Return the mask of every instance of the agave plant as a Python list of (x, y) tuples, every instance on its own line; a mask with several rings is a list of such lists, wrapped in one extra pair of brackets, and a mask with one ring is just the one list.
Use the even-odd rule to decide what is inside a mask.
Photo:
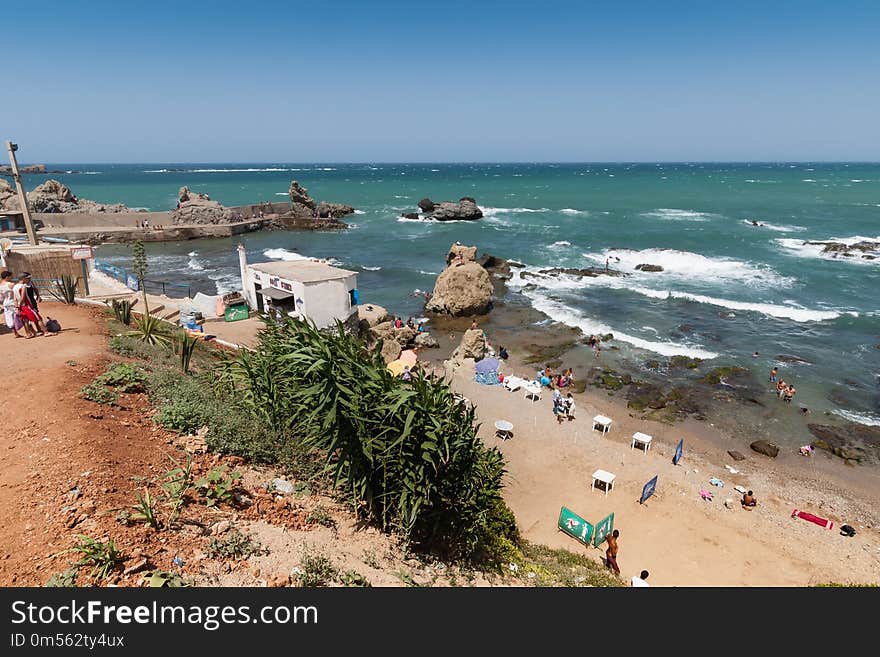
[(111, 302), (111, 306), (115, 319), (126, 326), (131, 325), (131, 316), (132, 304), (130, 300), (126, 299), (120, 300), (114, 298)]
[(126, 335), (137, 338), (145, 343), (153, 345), (166, 345), (169, 341), (169, 337), (167, 325), (160, 319), (147, 313), (143, 313), (134, 322), (134, 330), (127, 332)]
[(67, 274), (63, 274), (57, 279), (53, 279), (53, 284), (49, 291), (52, 296), (59, 301), (68, 304), (74, 304), (78, 288), (79, 277), (74, 277)]
[(192, 355), (198, 340), (195, 336), (192, 336), (182, 329), (174, 332), (171, 339), (173, 352), (180, 357), (181, 370), (185, 373), (189, 373)]

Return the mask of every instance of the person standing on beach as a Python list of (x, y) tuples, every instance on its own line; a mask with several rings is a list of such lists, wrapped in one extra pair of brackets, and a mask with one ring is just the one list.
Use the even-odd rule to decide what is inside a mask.
[(21, 321), (17, 321), (15, 304), (13, 296), (13, 291), (14, 285), (12, 281), (12, 273), (8, 271), (3, 271), (0, 275), (0, 302), (2, 305), (6, 324), (8, 328), (12, 329), (16, 338), (24, 337), (19, 332)]
[(614, 570), (616, 574), (620, 574), (620, 570), (616, 559), (618, 552), (618, 546), (619, 530), (615, 529), (612, 533), (605, 536), (605, 540), (608, 544), (606, 551), (606, 566)]
[(26, 276), (28, 281), (26, 288), (26, 292), (32, 308), (38, 314), (39, 312), (38, 307), (38, 303), (42, 302), (42, 299), (39, 290), (33, 282), (29, 272), (24, 272), (21, 276)]

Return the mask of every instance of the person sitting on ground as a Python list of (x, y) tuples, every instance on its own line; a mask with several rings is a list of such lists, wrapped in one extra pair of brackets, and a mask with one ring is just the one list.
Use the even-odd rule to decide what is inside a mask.
[(410, 315), (406, 323), (406, 326), (411, 329), (416, 329), (415, 324), (413, 319)]
[(405, 366), (402, 375), (403, 382), (404, 381), (408, 382), (412, 380), (412, 377), (409, 366)]
[(498, 358), (502, 360), (507, 360), (509, 356), (508, 352), (504, 346), (499, 346)]
[(394, 328), (400, 329), (403, 327), (403, 323), (400, 317), (396, 317), (395, 320), (394, 324)]
[(649, 576), (649, 572), (646, 570), (642, 570), (639, 576), (633, 576), (631, 579), (631, 587), (650, 587), (646, 580)]
[(757, 501), (751, 489), (745, 494), (744, 494), (742, 499), (741, 504), (744, 509), (750, 510), (757, 505)]

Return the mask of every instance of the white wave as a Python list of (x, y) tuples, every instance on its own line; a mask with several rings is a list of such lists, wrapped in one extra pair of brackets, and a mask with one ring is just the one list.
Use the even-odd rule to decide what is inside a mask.
[[(644, 280), (633, 277), (626, 278), (606, 276), (582, 277), (568, 275), (528, 277), (524, 279), (519, 271), (507, 283), (512, 289), (518, 289), (529, 283), (535, 284), (546, 290), (565, 291), (581, 290), (585, 287), (601, 287), (631, 292), (650, 298), (660, 300), (676, 299), (706, 304), (731, 310), (755, 312), (779, 319), (787, 319), (798, 322), (822, 321), (835, 319), (843, 314), (859, 315), (852, 311), (828, 310), (816, 310), (793, 306), (733, 300), (667, 289), (657, 289), (638, 284)], [(524, 271), (534, 274), (540, 269), (528, 267)]]
[(559, 212), (563, 214), (572, 215), (587, 215), (590, 213), (585, 210), (581, 210), (570, 208), (562, 208)]
[(613, 333), (614, 339), (628, 343), (636, 347), (666, 356), (682, 355), (694, 358), (710, 359), (715, 358), (717, 354), (697, 347), (670, 342), (661, 342), (651, 341), (624, 333), (618, 331), (600, 322), (588, 318), (575, 309), (533, 291), (524, 292), (531, 299), (533, 307), (557, 321), (579, 329), (586, 335)]
[(275, 248), (271, 249), (265, 249), (262, 254), (269, 258), (287, 261), (307, 260), (311, 260), (312, 258), (281, 248)]
[(94, 171), (82, 171), (84, 172), (79, 172), (83, 175), (100, 175), (104, 172)]
[(437, 272), (428, 271), (422, 270), (418, 270), (418, 273), (425, 275), (428, 275), (435, 276), (440, 274)]
[(871, 414), (841, 409), (834, 409), (832, 412), (853, 422), (869, 426), (880, 426), (880, 417)]
[(213, 168), (191, 169), (168, 169), (146, 170), (142, 171), (145, 173), (210, 173), (235, 172), (277, 172), (298, 171), (301, 169), (273, 167), (265, 168)]
[(439, 172), (439, 169), (430, 169), (431, 172)]
[(869, 181), (861, 179), (851, 179), (850, 182), (855, 183), (869, 182)]
[(812, 183), (817, 181), (814, 179), (803, 179), (802, 182), (808, 182)]
[[(832, 242), (850, 245), (865, 241), (872, 242), (880, 242), (880, 236), (874, 237), (853, 236), (845, 238), (831, 238), (814, 241), (822, 243), (809, 243), (803, 240), (794, 238), (779, 238), (775, 240), (789, 255), (865, 265), (880, 265), (880, 249), (865, 252), (857, 251), (851, 256), (844, 256), (837, 253), (824, 251), (824, 242)], [(861, 257), (863, 255), (873, 256), (873, 259)]]
[(521, 207), (511, 208), (485, 207), (481, 208), (484, 217), (493, 217), (500, 214), (511, 214), (532, 213), (549, 212), (549, 208), (541, 208), (537, 209)]
[(424, 217), (420, 215), (419, 218), (409, 218), (401, 216), (398, 217), (396, 221), (404, 223), (410, 222), (413, 223), (438, 223), (435, 219), (428, 217)]
[(551, 249), (553, 247), (570, 247), (572, 243), (562, 240), (564, 241), (557, 241), (550, 245)]
[(194, 257), (198, 255), (198, 252), (196, 251), (192, 251), (187, 254), (190, 257)]
[(327, 171), (334, 171), (338, 170), (335, 168), (325, 167), (323, 168), (319, 168), (316, 170)]
[(215, 286), (217, 294), (224, 294), (228, 292), (241, 291), (242, 286), (240, 274), (223, 274), (216, 276), (212, 276)]
[(366, 212), (362, 210), (355, 209), (354, 212), (355, 215), (362, 215), (366, 214)]
[[(804, 227), (791, 225), (778, 225), (770, 224), (765, 222), (759, 221), (760, 227), (773, 231), (780, 232), (802, 232), (808, 229)], [(755, 227), (751, 220), (745, 219), (743, 223), (752, 227)]]
[(194, 251), (190, 256), (187, 266), (189, 270), (196, 271), (205, 271), (205, 266), (194, 257), (195, 253)]
[(651, 211), (641, 212), (642, 216), (652, 217), (667, 220), (705, 222), (717, 216), (715, 214), (690, 210), (663, 208), (659, 208)]
[(382, 267), (380, 266), (361, 266), (362, 269), (368, 271), (378, 271), (382, 269)]
[(779, 182), (780, 181), (770, 180), (762, 180), (752, 179), (748, 179), (744, 181), (747, 183), (768, 184), (775, 184)]
[(157, 170), (145, 170), (142, 172), (147, 173), (167, 173), (171, 171), (167, 169), (159, 169)]
[(275, 193), (275, 195), (280, 196), (288, 196), (289, 192), (279, 192)]
[[(700, 254), (672, 249), (646, 249), (642, 250), (622, 249), (608, 249), (599, 254), (585, 252), (584, 256), (601, 266), (605, 265), (606, 259), (610, 258), (612, 268), (630, 272), (639, 278), (646, 280), (656, 280), (679, 279), (690, 282), (695, 281), (719, 282), (727, 284), (744, 284), (754, 287), (783, 287), (791, 285), (794, 281), (790, 278), (782, 276), (768, 266), (721, 257), (708, 257)], [(638, 264), (651, 264), (663, 266), (664, 271), (644, 273), (634, 269)]]

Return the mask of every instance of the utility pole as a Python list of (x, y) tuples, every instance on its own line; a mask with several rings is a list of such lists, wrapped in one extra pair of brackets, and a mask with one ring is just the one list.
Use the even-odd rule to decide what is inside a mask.
[(21, 179), (15, 154), (18, 149), (18, 145), (10, 141), (6, 141), (13, 177), (16, 184), (19, 200), (22, 210), (24, 222), (30, 244), (36, 246), (37, 242), (32, 222), (26, 194)]

